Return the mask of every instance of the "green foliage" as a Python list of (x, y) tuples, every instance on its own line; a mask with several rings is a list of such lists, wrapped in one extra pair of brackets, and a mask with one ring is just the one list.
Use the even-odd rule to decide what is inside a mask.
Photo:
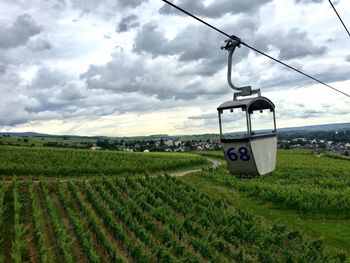
[(47, 188), (47, 183), (41, 180), (40, 184), (43, 196), (47, 205), (48, 211), (49, 216), (52, 224), (56, 239), (57, 244), (60, 252), (63, 257), (64, 261), (68, 263), (74, 262), (74, 257), (72, 251), (73, 240), (69, 233), (68, 227), (63, 223), (57, 207), (51, 197), (49, 192)]
[(91, 234), (87, 227), (87, 223), (79, 217), (79, 215), (74, 211), (73, 206), (66, 193), (63, 189), (63, 185), (61, 183), (57, 183), (55, 186), (57, 190), (58, 196), (62, 205), (64, 208), (76, 235), (81, 248), (86, 255), (89, 263), (99, 263), (100, 259), (98, 256), (94, 246), (91, 241), (90, 236)]
[(48, 248), (46, 247), (40, 227), (39, 219), (41, 215), (39, 208), (38, 201), (35, 195), (32, 182), (29, 185), (29, 197), (31, 201), (32, 211), (32, 221), (34, 232), (36, 244), (38, 248), (39, 254), (40, 262), (44, 263), (47, 262), (51, 262), (51, 259), (49, 259), (48, 254)]
[(59, 149), (25, 148), (17, 147), (2, 147), (0, 153), (0, 175), (33, 175), (38, 176), (42, 175), (49, 176), (71, 176), (94, 175), (114, 175), (151, 172), (172, 170), (197, 165), (205, 164), (207, 160), (196, 155), (187, 154), (165, 153), (134, 153), (103, 151)]
[(23, 203), (22, 203), (20, 190), (19, 189), (19, 183), (16, 179), (13, 183), (13, 187), (14, 207), (14, 223), (13, 236), (12, 249), (11, 256), (14, 262), (19, 263), (23, 261), (23, 258), (24, 252), (28, 242), (25, 238), (27, 231), (26, 227), (24, 225), (21, 220), (22, 216), (22, 212), (21, 211)]
[[(34, 182), (28, 182), (28, 191), (21, 192), (22, 197), (30, 200), (33, 213), (31, 222), (33, 226), (40, 261), (44, 263), (48, 250), (42, 241), (42, 228), (38, 222), (41, 213), (48, 213), (52, 230), (57, 247), (57, 251), (65, 262), (73, 262), (77, 260), (74, 246), (78, 246), (85, 256), (88, 262), (98, 262), (103, 261), (123, 263), (130, 262), (232, 262), (233, 258), (236, 262), (346, 262), (346, 255), (331, 252), (320, 240), (308, 240), (298, 231), (290, 231), (283, 225), (266, 226), (252, 214), (240, 209), (235, 210), (222, 201), (214, 199), (173, 177), (167, 176), (158, 177), (118, 177), (64, 182), (54, 181), (48, 182), (42, 181), (38, 184)], [(14, 237), (19, 241), (23, 241), (23, 233), (20, 220), (23, 215), (19, 212), (13, 227)], [(19, 262), (28, 242), (13, 244), (13, 259)], [(14, 211), (21, 210), (18, 182), (14, 182)], [(43, 196), (43, 210), (36, 199)], [(37, 196), (34, 189), (42, 190)]]
[(104, 249), (104, 250), (108, 255), (111, 262), (124, 263), (125, 261), (119, 254), (116, 248), (112, 243), (112, 240), (106, 235), (102, 229), (98, 219), (91, 208), (87, 204), (83, 199), (82, 195), (80, 194), (78, 189), (76, 185), (70, 182), (69, 183), (69, 190), (72, 197), (76, 202), (80, 210), (84, 215), (87, 220), (88, 226), (94, 234), (97, 240), (101, 245)]
[(195, 152), (195, 153), (200, 155), (203, 156), (211, 158), (223, 160), (225, 159), (223, 151), (198, 151), (200, 152)]
[(232, 187), (247, 195), (255, 198), (273, 203), (276, 207), (300, 211), (307, 214), (315, 213), (323, 213), (329, 215), (341, 215), (346, 218), (350, 218), (350, 162), (346, 160), (329, 158), (327, 157), (318, 158), (306, 151), (279, 151), (276, 170), (270, 174), (250, 180), (237, 178), (229, 174), (225, 166), (220, 167), (214, 170), (210, 169), (202, 173), (202, 176), (221, 184)]
[[(280, 224), (269, 226), (261, 222), (259, 218), (243, 209), (234, 209), (222, 200), (214, 198), (169, 175), (155, 177), (151, 174), (147, 176), (105, 176), (90, 178), (63, 179), (59, 181), (42, 178), (37, 182), (16, 180), (12, 183), (13, 199), (8, 199), (13, 203), (5, 205), (14, 208), (14, 221), (5, 232), (13, 234), (11, 253), (13, 261), (20, 262), (24, 260), (24, 252), (28, 250), (29, 244), (25, 237), (32, 235), (26, 230), (32, 229), (38, 262), (50, 262), (51, 251), (65, 262), (78, 262), (77, 249), (86, 256), (82, 259), (91, 262), (198, 262), (342, 262), (347, 262), (346, 255), (332, 251), (322, 240), (311, 240), (299, 231), (291, 230)], [(327, 213), (331, 212), (345, 214), (348, 208), (349, 170), (349, 161), (315, 157), (306, 152), (279, 152), (278, 166), (275, 172), (267, 176), (250, 180), (239, 179), (230, 175), (224, 166), (214, 169), (208, 169), (199, 173), (202, 177), (219, 184), (234, 188), (251, 197), (270, 202), (281, 208), (296, 209), (305, 212), (314, 211)], [(87, 167), (97, 163), (96, 158), (102, 163), (134, 169), (132, 163), (141, 165), (143, 169), (159, 169), (167, 166), (168, 162), (181, 163), (183, 159), (190, 158), (184, 164), (203, 159), (189, 155), (160, 155), (139, 154), (105, 153), (94, 155), (96, 152), (55, 150), (43, 151), (33, 152), (35, 157), (28, 156), (28, 160), (39, 160), (38, 154), (52, 165), (58, 160), (65, 157), (72, 171), (75, 165), (87, 163)], [(0, 182), (0, 230), (4, 217), (4, 193), (12, 186), (7, 182)], [(51, 240), (55, 246), (48, 248), (43, 238)], [(41, 224), (44, 212), (47, 216), (46, 228)], [(23, 215), (25, 210), (31, 211), (30, 217)], [(5, 246), (0, 241), (0, 249)], [(43, 165), (38, 161), (39, 169)], [(14, 152), (9, 154), (14, 158)]]
[[(6, 209), (6, 205), (4, 204), (4, 200), (5, 192), (7, 191), (7, 187), (4, 183), (3, 185), (0, 185), (0, 247), (2, 246), (3, 242), (3, 235), (4, 233), (3, 228), (5, 213)], [(0, 263), (4, 262), (5, 256), (3, 252), (4, 251), (0, 251)]]

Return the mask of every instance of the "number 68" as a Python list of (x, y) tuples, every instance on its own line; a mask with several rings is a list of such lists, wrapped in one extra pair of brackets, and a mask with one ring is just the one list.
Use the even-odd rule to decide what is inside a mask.
[[(238, 150), (240, 160), (245, 161), (246, 161), (250, 160), (250, 157), (248, 153), (248, 149), (245, 147), (240, 147)], [(227, 156), (228, 156), (230, 160), (235, 161), (239, 160), (238, 159), (238, 155), (234, 152), (235, 148), (232, 147), (227, 150)]]

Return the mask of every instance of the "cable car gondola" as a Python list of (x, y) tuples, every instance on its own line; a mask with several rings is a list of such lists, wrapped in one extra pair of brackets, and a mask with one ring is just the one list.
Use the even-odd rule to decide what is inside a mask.
[[(275, 115), (275, 106), (268, 98), (261, 96), (260, 89), (252, 90), (250, 86), (236, 87), (231, 80), (232, 56), (235, 48), (240, 46), (240, 39), (233, 36), (226, 41), (226, 46), (221, 48), (229, 50), (228, 65), (228, 71), (227, 76), (229, 85), (232, 89), (240, 91), (234, 93), (233, 100), (225, 102), (217, 108), (220, 128), (220, 139), (229, 171), (234, 175), (241, 176), (259, 176), (271, 172), (275, 169), (276, 161), (277, 143), (277, 139)], [(222, 114), (227, 111), (232, 112), (236, 110), (240, 110), (245, 113), (246, 131), (242, 134), (234, 136), (231, 134), (224, 133), (223, 129)], [(269, 133), (264, 130), (258, 134), (252, 129), (252, 114), (256, 112), (263, 112), (265, 109), (272, 113), (272, 122), (273, 128)], [(242, 100), (238, 98), (243, 97)]]

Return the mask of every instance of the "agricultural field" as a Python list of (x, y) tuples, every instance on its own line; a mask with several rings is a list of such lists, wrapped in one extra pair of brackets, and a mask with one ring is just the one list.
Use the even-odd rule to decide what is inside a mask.
[(193, 153), (206, 157), (215, 159), (224, 161), (225, 160), (224, 155), (222, 151), (198, 151)]
[(0, 149), (0, 175), (35, 176), (85, 176), (135, 174), (147, 173), (161, 171), (168, 171), (207, 164), (209, 162), (204, 158), (197, 155), (181, 153), (134, 153), (110, 151), (98, 151), (70, 149), (36, 148), (2, 146)]
[(194, 188), (173, 177), (161, 176), (157, 177), (119, 177), (65, 182), (41, 180), (40, 182), (16, 181), (1, 184), (1, 208), (7, 211), (1, 215), (1, 224), (3, 236), (0, 253), (0, 258), (5, 262), (21, 262), (26, 261), (41, 262), (215, 262), (345, 262), (345, 255), (330, 251), (320, 240), (313, 241), (307, 240), (297, 231), (289, 231), (282, 225), (265, 226), (254, 215), (238, 209), (233, 209), (225, 203), (200, 192)]
[(93, 138), (71, 137), (35, 137), (15, 136), (0, 136), (0, 146), (7, 145), (13, 146), (32, 147), (41, 147), (49, 145), (60, 145), (65, 147), (82, 148), (87, 148), (87, 145), (93, 144), (97, 142), (97, 139)]
[(209, 170), (201, 174), (203, 176), (217, 182), (234, 188), (250, 197), (253, 197), (262, 201), (271, 202), (276, 208), (285, 209), (296, 210), (305, 214), (313, 214), (318, 213), (327, 215), (329, 217), (342, 217), (350, 219), (350, 161), (340, 159), (328, 158), (317, 158), (308, 151), (280, 151), (278, 155), (278, 166), (274, 172), (270, 174), (254, 180), (242, 180), (230, 175), (224, 165), (214, 171)]
[[(272, 173), (252, 180), (246, 179), (240, 179), (230, 175), (225, 166), (214, 169), (209, 169), (182, 179), (188, 183), (209, 194), (233, 203), (237, 207), (249, 207), (250, 211), (263, 217), (270, 222), (278, 221), (297, 228), (314, 237), (322, 238), (330, 245), (341, 249), (350, 255), (350, 160), (331, 155), (326, 157), (317, 157), (309, 151), (301, 150), (280, 150), (278, 154), (276, 170)], [(223, 152), (215, 152), (210, 155), (220, 155), (223, 160)]]
[[(0, 262), (205, 262), (348, 262), (350, 223), (348, 211), (349, 161), (331, 158), (317, 158), (308, 152), (282, 151), (278, 153), (278, 166), (275, 172), (267, 176), (250, 180), (232, 177), (223, 165), (217, 168), (209, 168), (207, 158), (222, 160), (222, 152), (203, 153), (206, 157), (188, 154), (148, 153), (126, 153), (120, 152), (30, 148), (3, 146), (0, 152), (0, 210)], [(187, 170), (193, 172), (179, 178), (163, 174), (174, 170), (181, 171)], [(340, 235), (338, 243), (331, 239), (337, 230)], [(312, 223), (316, 231), (310, 231)], [(297, 215), (303, 218), (296, 222)], [(324, 202), (317, 201), (322, 197)], [(198, 171), (199, 166), (205, 167)]]

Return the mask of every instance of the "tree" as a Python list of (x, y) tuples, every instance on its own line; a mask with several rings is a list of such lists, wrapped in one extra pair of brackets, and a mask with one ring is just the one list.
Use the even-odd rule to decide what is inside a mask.
[(108, 149), (112, 148), (113, 145), (111, 144), (110, 143), (108, 139), (103, 139), (105, 140), (98, 140), (96, 143), (97, 146), (102, 148), (104, 149)]

